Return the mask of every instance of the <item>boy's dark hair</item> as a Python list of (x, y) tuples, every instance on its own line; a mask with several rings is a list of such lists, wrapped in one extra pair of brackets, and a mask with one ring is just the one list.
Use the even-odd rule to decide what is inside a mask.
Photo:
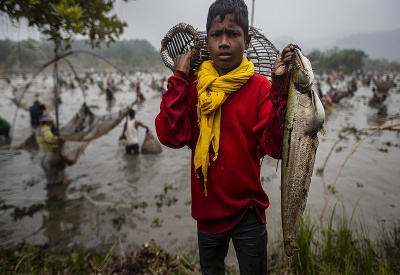
[(230, 14), (234, 16), (234, 19), (237, 24), (243, 28), (245, 39), (248, 35), (249, 24), (248, 15), (248, 11), (247, 6), (243, 0), (217, 0), (210, 6), (207, 18), (206, 28), (207, 34), (211, 26), (211, 22), (218, 16), (221, 18), (221, 22), (224, 21), (226, 15)]
[(135, 110), (131, 109), (129, 111), (129, 116), (130, 118), (134, 118), (135, 116)]

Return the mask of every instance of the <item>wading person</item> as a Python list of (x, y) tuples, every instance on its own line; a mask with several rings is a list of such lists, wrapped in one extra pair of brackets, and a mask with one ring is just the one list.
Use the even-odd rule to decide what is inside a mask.
[(30, 119), (30, 123), (32, 128), (35, 129), (39, 124), (42, 114), (42, 113), (40, 109), (40, 102), (37, 100), (35, 100), (33, 104), (29, 107)]
[(125, 140), (126, 152), (128, 154), (139, 154), (139, 144), (138, 127), (142, 127), (146, 129), (146, 134), (149, 130), (149, 128), (141, 122), (135, 119), (135, 111), (132, 109), (129, 111), (127, 119), (125, 125), (124, 124), (123, 135)]
[(61, 184), (67, 185), (69, 182), (65, 175), (65, 171), (66, 165), (61, 158), (59, 158), (58, 146), (64, 141), (61, 137), (54, 135), (51, 129), (54, 123), (53, 117), (49, 114), (42, 117), (41, 122), (37, 128), (36, 131), (35, 137), (41, 154), (40, 159), (41, 166), (45, 172), (48, 185)]
[(136, 95), (139, 102), (141, 102), (145, 101), (145, 98), (142, 92), (141, 91), (141, 82), (140, 78), (138, 78), (136, 84)]
[(206, 26), (206, 41), (211, 60), (203, 62), (193, 77), (188, 76), (190, 68), (190, 53), (179, 55), (174, 60), (175, 72), (168, 80), (168, 89), (163, 95), (160, 107), (160, 111), (155, 120), (156, 131), (160, 142), (171, 148), (179, 148), (187, 146), (192, 150), (191, 192), (192, 196), (192, 216), (197, 222), (200, 263), (203, 274), (225, 274), (224, 260), (227, 255), (230, 239), (235, 248), (241, 274), (266, 274), (267, 266), (267, 235), (265, 210), (269, 205), (269, 199), (262, 187), (260, 179), (261, 158), (266, 154), (274, 158), (280, 158), (283, 132), (280, 128), (282, 109), (286, 106), (287, 98), (289, 65), (292, 59), (295, 45), (288, 45), (278, 56), (273, 66), (272, 85), (265, 76), (254, 73), (254, 65), (244, 56), (244, 52), (248, 47), (250, 42), (247, 7), (243, 0), (217, 0), (209, 8)]

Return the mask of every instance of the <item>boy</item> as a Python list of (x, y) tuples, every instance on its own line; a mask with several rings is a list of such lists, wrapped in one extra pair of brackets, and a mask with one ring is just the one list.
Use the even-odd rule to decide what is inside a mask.
[(266, 274), (267, 266), (267, 237), (265, 209), (269, 206), (268, 197), (260, 183), (260, 159), (266, 154), (280, 159), (282, 135), (280, 128), (282, 109), (286, 106), (288, 72), (295, 45), (288, 45), (276, 59), (272, 73), (273, 85), (263, 76), (254, 73), (254, 65), (243, 56), (244, 51), (248, 48), (251, 38), (248, 33), (248, 10), (243, 0), (216, 0), (209, 9), (206, 27), (207, 33), (206, 42), (212, 61), (204, 61), (194, 77), (188, 77), (190, 65), (190, 53), (177, 56), (174, 62), (176, 71), (168, 80), (168, 90), (164, 93), (155, 124), (158, 137), (161, 143), (172, 148), (187, 146), (192, 150), (192, 172), (191, 176), (192, 216), (197, 220), (200, 263), (203, 274), (225, 274), (224, 261), (227, 254), (230, 238), (234, 244), (241, 274)]

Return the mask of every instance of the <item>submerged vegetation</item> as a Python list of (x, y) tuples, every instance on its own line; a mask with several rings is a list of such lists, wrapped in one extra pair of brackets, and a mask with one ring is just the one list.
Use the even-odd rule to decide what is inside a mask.
[[(269, 254), (268, 265), (270, 274), (396, 274), (400, 274), (400, 221), (395, 221), (391, 224), (382, 223), (376, 238), (370, 237), (364, 226), (355, 224), (354, 211), (349, 219), (344, 213), (337, 219), (335, 209), (326, 224), (311, 221), (310, 217), (306, 216), (301, 226), (297, 239), (300, 248), (292, 258), (287, 258), (283, 251), (281, 242), (273, 243)], [(149, 243), (143, 244), (139, 250), (127, 253), (118, 245), (88, 249), (76, 244), (50, 244), (39, 246), (21, 243), (12, 249), (0, 249), (0, 274), (189, 274), (201, 274), (197, 253), (197, 247), (191, 248), (189, 252), (184, 255), (171, 255), (157, 245), (153, 240)], [(234, 266), (227, 266), (227, 274), (238, 274)]]

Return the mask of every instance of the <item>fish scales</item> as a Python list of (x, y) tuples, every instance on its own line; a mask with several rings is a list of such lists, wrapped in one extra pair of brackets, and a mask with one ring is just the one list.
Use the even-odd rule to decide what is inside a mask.
[(293, 256), (293, 251), (300, 248), (294, 240), (299, 228), (305, 208), (312, 175), (314, 166), (316, 153), (319, 143), (317, 134), (319, 131), (323, 132), (323, 126), (325, 115), (324, 108), (312, 86), (314, 78), (310, 61), (296, 48), (293, 60), (288, 96), (288, 102), (286, 107), (285, 122), (282, 150), (281, 179), (281, 205), (282, 225), (285, 253), (289, 256)]

